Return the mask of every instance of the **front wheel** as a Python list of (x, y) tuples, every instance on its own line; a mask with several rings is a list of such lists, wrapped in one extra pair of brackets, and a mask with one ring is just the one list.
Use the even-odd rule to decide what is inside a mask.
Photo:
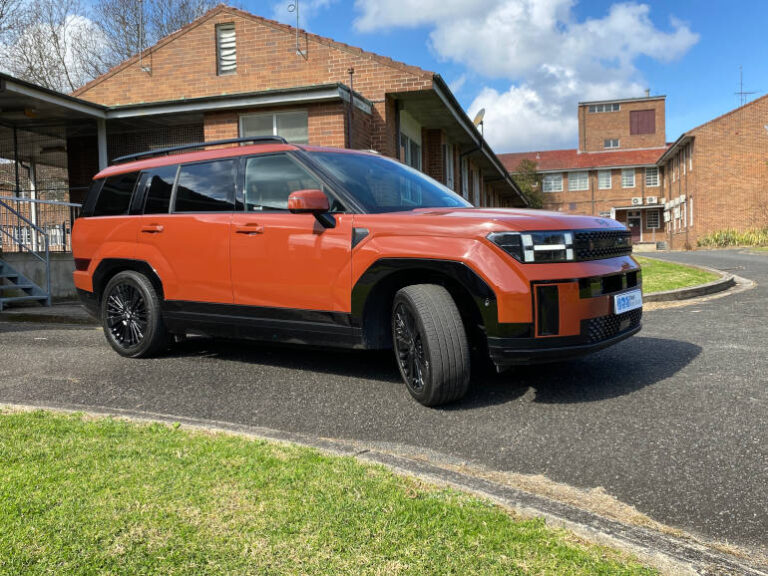
[(467, 338), (460, 314), (450, 293), (442, 286), (430, 284), (408, 286), (398, 291), (394, 299), (392, 313), (392, 329), (394, 349), (400, 372), (411, 395), (420, 403), (427, 406), (435, 406), (456, 400), (464, 396), (468, 388), (470, 379), (470, 354)]
[(123, 356), (137, 358), (150, 356), (164, 348), (167, 342), (167, 334), (162, 317), (160, 301), (152, 284), (144, 275), (134, 271), (125, 271), (117, 274), (109, 281), (102, 295), (101, 308), (102, 325), (107, 339), (112, 348)]

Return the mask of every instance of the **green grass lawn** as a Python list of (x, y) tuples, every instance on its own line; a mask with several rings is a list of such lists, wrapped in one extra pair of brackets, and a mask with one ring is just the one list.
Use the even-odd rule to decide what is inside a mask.
[(642, 267), (643, 292), (647, 294), (699, 285), (717, 280), (719, 276), (714, 273), (678, 264), (651, 258), (636, 256), (636, 259)]
[(347, 574), (470, 574), (633, 575), (657, 573), (612, 550), (586, 544), (564, 531), (547, 528), (542, 520), (523, 520), (482, 499), (395, 475), (383, 467), (362, 464), (351, 458), (329, 456), (308, 448), (276, 444), (227, 434), (207, 434), (159, 424), (143, 425), (115, 419), (0, 410), (0, 574), (220, 575)]

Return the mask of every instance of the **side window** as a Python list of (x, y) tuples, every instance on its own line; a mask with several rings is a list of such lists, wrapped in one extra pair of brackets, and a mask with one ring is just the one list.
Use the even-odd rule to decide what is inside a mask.
[(124, 215), (128, 213), (131, 197), (138, 177), (138, 173), (135, 172), (116, 176), (108, 177), (104, 182), (103, 186), (93, 209), (92, 216), (103, 216)]
[(177, 171), (177, 165), (158, 168), (147, 172), (144, 176), (146, 179), (146, 199), (143, 212), (146, 214), (163, 214), (169, 212), (172, 190)]
[(174, 212), (217, 212), (234, 210), (236, 163), (232, 160), (216, 161), (190, 165), (183, 165), (180, 170), (177, 188)]
[[(288, 210), (288, 197), (293, 191), (308, 189), (323, 189), (322, 183), (312, 176), (301, 166), (289, 157), (284, 155), (268, 155), (248, 158), (245, 167), (245, 206), (247, 211)], [(342, 211), (343, 209), (338, 202), (332, 202), (331, 211)]]
[(93, 212), (104, 182), (103, 178), (92, 182), (90, 186), (79, 217), (88, 217), (93, 216)]

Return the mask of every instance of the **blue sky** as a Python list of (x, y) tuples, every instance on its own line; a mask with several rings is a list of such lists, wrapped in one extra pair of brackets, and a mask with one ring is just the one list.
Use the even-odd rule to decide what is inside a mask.
[[(649, 0), (629, 3), (604, 0), (327, 0), (300, 0), (302, 24), (313, 32), (437, 72), (455, 89), (456, 96), (471, 115), (480, 107), (486, 107), (486, 135), (498, 152), (576, 147), (576, 101), (642, 95), (646, 87), (654, 94), (667, 94), (667, 140), (674, 140), (684, 131), (736, 107), (740, 64), (744, 70), (744, 90), (759, 92), (749, 99), (768, 93), (768, 1)], [(286, 9), (291, 1), (241, 0), (238, 4), (251, 12), (295, 24), (295, 16)]]

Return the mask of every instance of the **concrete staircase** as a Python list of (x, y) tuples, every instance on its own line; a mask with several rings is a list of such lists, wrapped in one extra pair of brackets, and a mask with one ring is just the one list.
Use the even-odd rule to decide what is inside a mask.
[(0, 312), (10, 304), (25, 302), (37, 302), (45, 306), (51, 306), (51, 301), (50, 294), (33, 282), (10, 266), (7, 262), (0, 260)]

